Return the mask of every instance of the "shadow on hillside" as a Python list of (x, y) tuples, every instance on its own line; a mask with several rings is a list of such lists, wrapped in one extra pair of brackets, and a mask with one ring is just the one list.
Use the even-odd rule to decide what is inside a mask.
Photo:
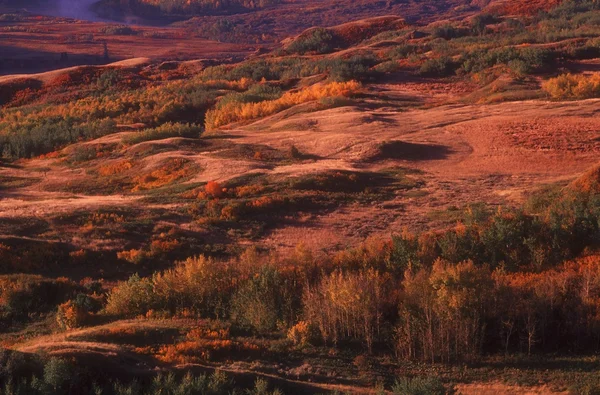
[(89, 53), (52, 52), (5, 45), (0, 45), (0, 52), (2, 56), (0, 59), (0, 75), (23, 74), (40, 73), (70, 67), (84, 65), (101, 65), (120, 60), (120, 58), (105, 59), (103, 55), (103, 47), (101, 43), (96, 42), (89, 44)]
[(392, 159), (397, 160), (402, 160), (414, 162), (432, 160), (442, 160), (447, 158), (452, 151), (447, 147), (443, 145), (415, 143), (399, 141), (383, 142), (379, 147), (379, 152), (371, 157), (369, 161), (376, 161)]

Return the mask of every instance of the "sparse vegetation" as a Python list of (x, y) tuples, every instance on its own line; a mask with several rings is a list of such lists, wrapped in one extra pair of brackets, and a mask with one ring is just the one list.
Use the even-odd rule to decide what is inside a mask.
[[(172, 25), (157, 27), (96, 24), (93, 32), (60, 34), (60, 45), (88, 46), (97, 64), (107, 63), (110, 42), (168, 45), (173, 40), (207, 35), (247, 43), (239, 53), (220, 51), (195, 62), (179, 51), (172, 60), (126, 61), (110, 65), (70, 67), (71, 52), (54, 60), (63, 70), (24, 77), (0, 77), (0, 273), (0, 392), (8, 394), (273, 394), (343, 391), (409, 394), (469, 393), (468, 385), (490, 381), (510, 391), (596, 393), (600, 331), (600, 182), (597, 159), (600, 150), (595, 100), (573, 103), (565, 101), (600, 97), (598, 73), (600, 8), (595, 0), (490, 4), (485, 14), (444, 2), (426, 7), (444, 9), (444, 19), (410, 25), (396, 17), (374, 18), (336, 26), (318, 1), (305, 11), (327, 28), (290, 24), (295, 36), (271, 52), (260, 46), (280, 38), (279, 1), (104, 1), (94, 6), (129, 16), (167, 17)], [(33, 35), (58, 37), (50, 18), (21, 13), (0, 15), (3, 36)], [(419, 2), (388, 1), (386, 13), (423, 6)], [(297, 10), (303, 2), (285, 2), (286, 9)], [(123, 47), (111, 48), (110, 57), (122, 55)], [(187, 22), (173, 22), (192, 13), (198, 16)], [(1, 58), (0, 67), (21, 67)]]

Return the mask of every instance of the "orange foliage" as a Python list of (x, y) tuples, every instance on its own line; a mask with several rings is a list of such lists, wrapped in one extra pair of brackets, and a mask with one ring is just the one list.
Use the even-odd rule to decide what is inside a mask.
[(88, 219), (88, 221), (85, 227), (91, 229), (95, 227), (101, 226), (105, 226), (115, 224), (122, 224), (125, 220), (123, 215), (113, 213), (109, 213), (95, 212)]
[(349, 96), (356, 93), (361, 87), (360, 83), (353, 81), (348, 82), (334, 82), (326, 84), (316, 84), (296, 92), (290, 92), (286, 93), (279, 99), (254, 103), (246, 103), (232, 102), (225, 105), (223, 107), (208, 111), (206, 115), (206, 128), (209, 130), (235, 122), (255, 119), (273, 114), (296, 105), (311, 101), (318, 100), (325, 97), (342, 96)]
[(133, 167), (133, 162), (129, 160), (119, 161), (115, 162), (102, 166), (98, 168), (98, 174), (101, 176), (110, 176), (118, 174), (127, 171)]
[(496, 7), (493, 9), (501, 14), (510, 15), (534, 15), (543, 10), (549, 10), (560, 4), (564, 0), (509, 0), (501, 3), (501, 6)]
[(235, 188), (235, 193), (236, 197), (241, 198), (260, 194), (261, 193), (266, 189), (264, 186), (256, 184), (252, 185), (242, 186)]
[(195, 363), (199, 362), (225, 358), (235, 353), (252, 352), (256, 352), (260, 350), (259, 346), (253, 343), (231, 340), (229, 330), (225, 329), (214, 330), (201, 328), (194, 328), (186, 336), (186, 340), (173, 345), (163, 345), (158, 351), (157, 359), (165, 362), (182, 364), (187, 363)]
[(586, 193), (591, 193), (596, 194), (600, 193), (600, 166), (596, 166), (571, 183), (570, 186), (573, 189)]
[(117, 252), (117, 258), (120, 259), (125, 260), (132, 263), (139, 263), (147, 256), (146, 252), (141, 249), (133, 249), (125, 251)]
[(571, 74), (564, 74), (546, 81), (542, 85), (543, 89), (553, 98), (558, 99), (583, 99), (587, 98), (600, 97), (600, 73), (596, 73), (591, 75)]
[(223, 188), (218, 182), (214, 181), (210, 181), (206, 184), (205, 188), (205, 192), (214, 198), (218, 198), (223, 196)]
[(150, 249), (151, 255), (157, 255), (167, 253), (172, 251), (176, 249), (182, 245), (178, 240), (154, 240), (151, 242)]
[(76, 305), (72, 301), (68, 301), (58, 306), (58, 312), (56, 318), (57, 322), (61, 328), (68, 330), (76, 328), (81, 326), (85, 321), (88, 317), (88, 313), (82, 308)]
[(179, 158), (172, 158), (165, 161), (157, 168), (139, 176), (134, 179), (134, 183), (138, 184), (131, 190), (135, 192), (142, 190), (158, 188), (172, 183), (183, 178), (189, 177), (194, 170), (193, 163), (187, 159)]

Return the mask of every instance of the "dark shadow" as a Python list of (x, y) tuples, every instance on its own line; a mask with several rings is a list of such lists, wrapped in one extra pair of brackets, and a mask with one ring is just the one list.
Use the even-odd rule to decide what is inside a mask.
[(376, 122), (391, 125), (395, 125), (399, 122), (395, 119), (391, 118), (387, 115), (382, 114), (378, 114), (374, 113), (376, 114), (370, 114), (361, 118), (362, 122), (366, 124), (370, 123), (374, 123)]
[[(134, 331), (126, 331), (118, 332), (100, 331), (88, 333), (80, 335), (75, 334), (69, 336), (68, 340), (84, 341), (115, 344), (122, 345), (131, 345), (137, 347), (153, 346), (160, 344), (172, 344), (180, 337), (180, 333), (179, 329), (170, 327), (142, 327)], [(105, 324), (111, 322), (111, 318), (104, 315), (98, 315), (100, 319), (94, 322), (89, 322), (89, 326), (95, 326)], [(92, 316), (90, 320), (95, 319), (97, 316)]]
[(391, 159), (400, 160), (412, 161), (439, 160), (446, 159), (452, 151), (448, 147), (440, 145), (430, 144), (413, 143), (400, 141), (392, 141), (390, 142), (382, 143), (379, 148), (379, 152), (368, 160), (370, 161), (375, 161)]
[(19, 169), (23, 167), (9, 162), (2, 158), (0, 158), (0, 168), (1, 168)]
[(243, 135), (236, 135), (229, 133), (219, 133), (215, 134), (207, 135), (202, 135), (201, 139), (208, 140), (213, 140), (232, 139), (236, 139), (244, 137)]
[(5, 45), (0, 46), (0, 52), (2, 56), (0, 59), (0, 75), (23, 74), (28, 74), (39, 73), (76, 66), (87, 65), (101, 65), (122, 60), (120, 57), (112, 57), (108, 60), (104, 58), (103, 46), (101, 42), (83, 43), (76, 43), (77, 44), (84, 44), (90, 47), (90, 51), (86, 53), (63, 53), (44, 51)]

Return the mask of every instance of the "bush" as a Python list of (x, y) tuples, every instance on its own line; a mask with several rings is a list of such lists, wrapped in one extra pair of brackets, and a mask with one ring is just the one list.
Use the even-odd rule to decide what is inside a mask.
[(66, 279), (48, 279), (41, 276), (16, 274), (10, 275), (0, 276), (0, 314), (3, 313), (14, 319), (20, 320), (53, 310), (60, 304), (66, 301), (78, 288), (76, 284)]
[(140, 278), (138, 274), (133, 274), (126, 282), (120, 283), (109, 293), (105, 309), (108, 314), (113, 314), (118, 316), (133, 317), (140, 315), (144, 315), (150, 310), (154, 308), (157, 304), (151, 280), (146, 278)]
[(128, 136), (123, 139), (123, 142), (127, 144), (136, 144), (147, 141), (159, 140), (176, 137), (194, 138), (198, 138), (201, 134), (203, 130), (200, 126), (193, 124), (174, 123), (169, 122), (154, 128), (146, 129), (140, 132)]
[(435, 27), (432, 32), (432, 36), (435, 38), (440, 38), (448, 40), (460, 37), (465, 34), (461, 29), (457, 28), (450, 24), (446, 24)]
[(73, 368), (71, 364), (64, 360), (59, 358), (50, 358), (44, 367), (43, 378), (43, 384), (51, 389), (55, 393), (60, 393), (67, 389), (72, 381), (72, 374)]
[(303, 347), (312, 344), (314, 344), (318, 336), (318, 330), (310, 322), (306, 321), (301, 321), (288, 330), (287, 335), (287, 339), (292, 342), (295, 346)]
[(109, 35), (136, 35), (138, 32), (130, 27), (125, 25), (110, 25), (108, 26), (102, 27), (99, 31), (104, 34)]
[(300, 54), (313, 53), (322, 54), (334, 51), (336, 39), (332, 32), (324, 28), (314, 28), (308, 32), (304, 33), (297, 38), (286, 48), (288, 52)]
[(475, 16), (471, 22), (471, 30), (474, 34), (479, 35), (483, 35), (487, 29), (487, 25), (494, 23), (498, 21), (497, 17), (489, 14), (484, 13)]
[(6, 128), (0, 136), (0, 147), (2, 150), (2, 156), (9, 159), (16, 158), (26, 158), (49, 153), (57, 149), (73, 143), (81, 139), (88, 139), (100, 137), (115, 131), (116, 122), (107, 118), (100, 121), (94, 121), (83, 124), (77, 123), (71, 119), (55, 118), (51, 117), (34, 122), (29, 122), (25, 124)]
[(240, 326), (250, 328), (257, 333), (266, 334), (275, 330), (280, 322), (283, 322), (285, 311), (289, 311), (291, 306), (290, 297), (287, 293), (286, 285), (284, 280), (279, 273), (273, 268), (265, 266), (254, 276), (243, 284), (234, 296), (232, 301), (231, 312), (233, 320)]
[(218, 198), (222, 197), (224, 193), (224, 189), (221, 184), (216, 181), (209, 181), (205, 186), (205, 191), (207, 195), (213, 198)]
[(101, 302), (98, 300), (86, 294), (79, 293), (76, 298), (59, 305), (56, 319), (60, 327), (67, 330), (80, 327), (86, 324), (91, 314), (100, 310), (101, 306)]
[(454, 73), (455, 67), (454, 63), (451, 58), (443, 56), (442, 57), (430, 59), (426, 60), (421, 66), (419, 70), (419, 74), (424, 76), (433, 77), (442, 77), (450, 75)]
[(497, 65), (506, 65), (510, 67), (521, 74), (530, 74), (536, 71), (547, 68), (557, 55), (553, 52), (544, 48), (531, 48), (517, 49), (513, 47), (507, 47), (489, 51), (477, 50), (463, 55), (461, 69), (465, 72), (478, 72)]
[(229, 316), (229, 303), (235, 289), (234, 284), (237, 279), (235, 269), (232, 265), (201, 256), (190, 258), (177, 264), (175, 268), (154, 275), (152, 280), (157, 300), (157, 308), (173, 313), (185, 310), (198, 316), (205, 317), (223, 318)]
[(370, 55), (356, 55), (347, 59), (335, 58), (322, 60), (317, 66), (328, 72), (331, 80), (339, 82), (347, 82), (355, 80), (360, 81), (366, 79), (370, 74), (370, 69), (379, 62), (376, 58)]
[(392, 393), (395, 395), (446, 395), (448, 392), (438, 377), (415, 377), (413, 378), (401, 378), (397, 380), (392, 388)]
[(58, 325), (63, 329), (69, 330), (80, 327), (84, 324), (88, 317), (88, 311), (86, 311), (84, 307), (79, 305), (73, 301), (68, 301), (58, 306), (58, 310), (56, 318)]
[(237, 103), (241, 104), (248, 103), (255, 103), (270, 100), (275, 100), (281, 97), (282, 93), (280, 88), (271, 86), (267, 84), (255, 84), (249, 88), (246, 92), (239, 93), (237, 92), (226, 95), (219, 100), (215, 108), (222, 108), (232, 103)]
[(395, 60), (398, 59), (402, 59), (407, 58), (411, 55), (417, 53), (418, 49), (415, 45), (408, 44), (404, 44), (393, 48), (387, 54), (388, 57)]
[(542, 84), (542, 88), (554, 99), (582, 99), (600, 97), (600, 74), (597, 73), (590, 76), (569, 74), (564, 74), (554, 78), (550, 79)]

